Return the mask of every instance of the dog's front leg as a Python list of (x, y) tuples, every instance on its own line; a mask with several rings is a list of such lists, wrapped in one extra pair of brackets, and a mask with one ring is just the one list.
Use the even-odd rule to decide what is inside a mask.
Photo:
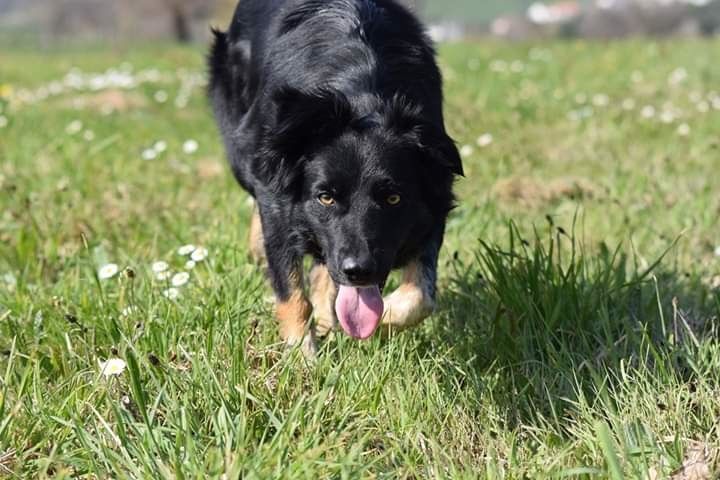
[(418, 325), (434, 311), (435, 304), (438, 254), (443, 241), (444, 227), (439, 229), (431, 237), (421, 255), (403, 268), (401, 285), (384, 299), (384, 312), (382, 323), (386, 330), (401, 330)]
[(337, 294), (337, 288), (328, 271), (327, 267), (317, 262), (313, 267), (310, 273), (310, 299), (313, 306), (314, 324), (314, 332), (317, 337), (325, 337), (330, 331), (334, 329), (338, 322), (335, 313), (334, 306)]
[(292, 238), (288, 231), (283, 229), (281, 222), (266, 222), (263, 217), (263, 232), (268, 272), (276, 297), (276, 317), (278, 321), (280, 337), (290, 346), (300, 345), (306, 357), (313, 357), (316, 353), (316, 347), (313, 334), (308, 328), (312, 307), (310, 303), (305, 296), (303, 289), (302, 254), (293, 247)]

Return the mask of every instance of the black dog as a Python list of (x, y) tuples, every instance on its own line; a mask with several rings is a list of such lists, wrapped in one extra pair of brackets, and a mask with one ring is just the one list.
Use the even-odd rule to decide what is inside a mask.
[[(251, 251), (256, 259), (265, 259), (276, 298), (281, 337), (293, 345), (305, 338), (304, 347), (314, 349), (314, 336), (326, 334), (338, 318), (346, 333), (357, 338), (369, 338), (381, 322), (397, 329), (417, 324), (431, 313), (434, 305), (437, 258), (443, 239), (446, 218), (453, 205), (452, 184), (455, 175), (462, 175), (461, 159), (453, 141), (445, 132), (442, 111), (442, 83), (433, 48), (416, 17), (393, 0), (241, 0), (227, 33), (217, 32), (210, 56), (210, 96), (232, 168), (239, 183), (255, 198), (257, 207), (251, 227)], [(383, 301), (381, 291), (391, 269), (404, 268), (402, 285)], [(309, 301), (303, 292), (302, 259), (305, 254), (314, 257)], [(313, 309), (315, 320), (313, 329), (306, 328)]]

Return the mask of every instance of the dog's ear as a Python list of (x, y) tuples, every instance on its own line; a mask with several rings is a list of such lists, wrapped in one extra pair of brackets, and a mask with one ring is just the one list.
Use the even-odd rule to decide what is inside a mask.
[(256, 176), (269, 184), (274, 184), (280, 189), (286, 190), (301, 174), (300, 162), (308, 152), (322, 142), (327, 142), (336, 136), (352, 121), (352, 108), (346, 96), (339, 92), (328, 89), (315, 89), (311, 91), (303, 91), (286, 86), (277, 90), (272, 94), (270, 106), (271, 111), (266, 122), (262, 127), (260, 146), (257, 157), (253, 160), (253, 169)]
[(464, 175), (461, 158), (455, 143), (445, 131), (443, 125), (436, 125), (428, 121), (420, 107), (414, 105), (403, 97), (396, 96), (387, 104), (386, 117), (387, 128), (397, 134), (408, 138), (435, 163), (447, 169), (452, 173), (460, 176)]
[(273, 103), (275, 108), (274, 123), (270, 129), (268, 139), (272, 148), (289, 160), (301, 156), (319, 142), (326, 141), (338, 135), (350, 122), (352, 118), (352, 107), (346, 96), (338, 91), (318, 88), (311, 91), (301, 91), (287, 86), (276, 91), (273, 96)]

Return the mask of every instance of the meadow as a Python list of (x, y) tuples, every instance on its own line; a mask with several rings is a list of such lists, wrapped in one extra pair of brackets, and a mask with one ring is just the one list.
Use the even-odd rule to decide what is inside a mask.
[(420, 329), (360, 343), (338, 334), (324, 342), (314, 365), (280, 343), (272, 315), (272, 296), (261, 272), (249, 262), (246, 240), (251, 204), (232, 179), (204, 95), (203, 49), (161, 45), (67, 48), (40, 53), (21, 49), (0, 51), (0, 478), (674, 478), (715, 479), (720, 467), (720, 81), (720, 41), (689, 41), (633, 41), (614, 43), (550, 43), (532, 47), (486, 43), (446, 45), (439, 50), (445, 79), (447, 125), (462, 151), (466, 176), (457, 182), (458, 205), (451, 218), (441, 261), (439, 309)]

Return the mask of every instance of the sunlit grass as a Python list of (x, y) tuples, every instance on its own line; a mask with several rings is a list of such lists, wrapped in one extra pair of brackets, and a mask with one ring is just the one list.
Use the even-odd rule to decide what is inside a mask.
[(0, 114), (7, 120), (0, 130), (0, 478), (66, 477), (111, 478), (356, 478), (522, 478), (555, 477), (666, 478), (693, 460), (715, 473), (720, 442), (720, 350), (717, 339), (720, 310), (720, 235), (719, 42), (631, 42), (609, 44), (561, 43), (532, 48), (484, 43), (444, 46), (440, 52), (446, 79), (447, 123), (463, 152), (467, 177), (458, 182), (459, 205), (451, 217), (441, 267), (439, 310), (421, 329), (391, 338), (359, 343), (339, 334), (324, 343), (315, 366), (281, 346), (273, 320), (270, 292), (261, 273), (249, 263), (245, 239), (251, 207), (225, 167), (221, 145), (202, 92), (202, 51), (169, 47), (77, 50), (47, 54), (0, 52)]

